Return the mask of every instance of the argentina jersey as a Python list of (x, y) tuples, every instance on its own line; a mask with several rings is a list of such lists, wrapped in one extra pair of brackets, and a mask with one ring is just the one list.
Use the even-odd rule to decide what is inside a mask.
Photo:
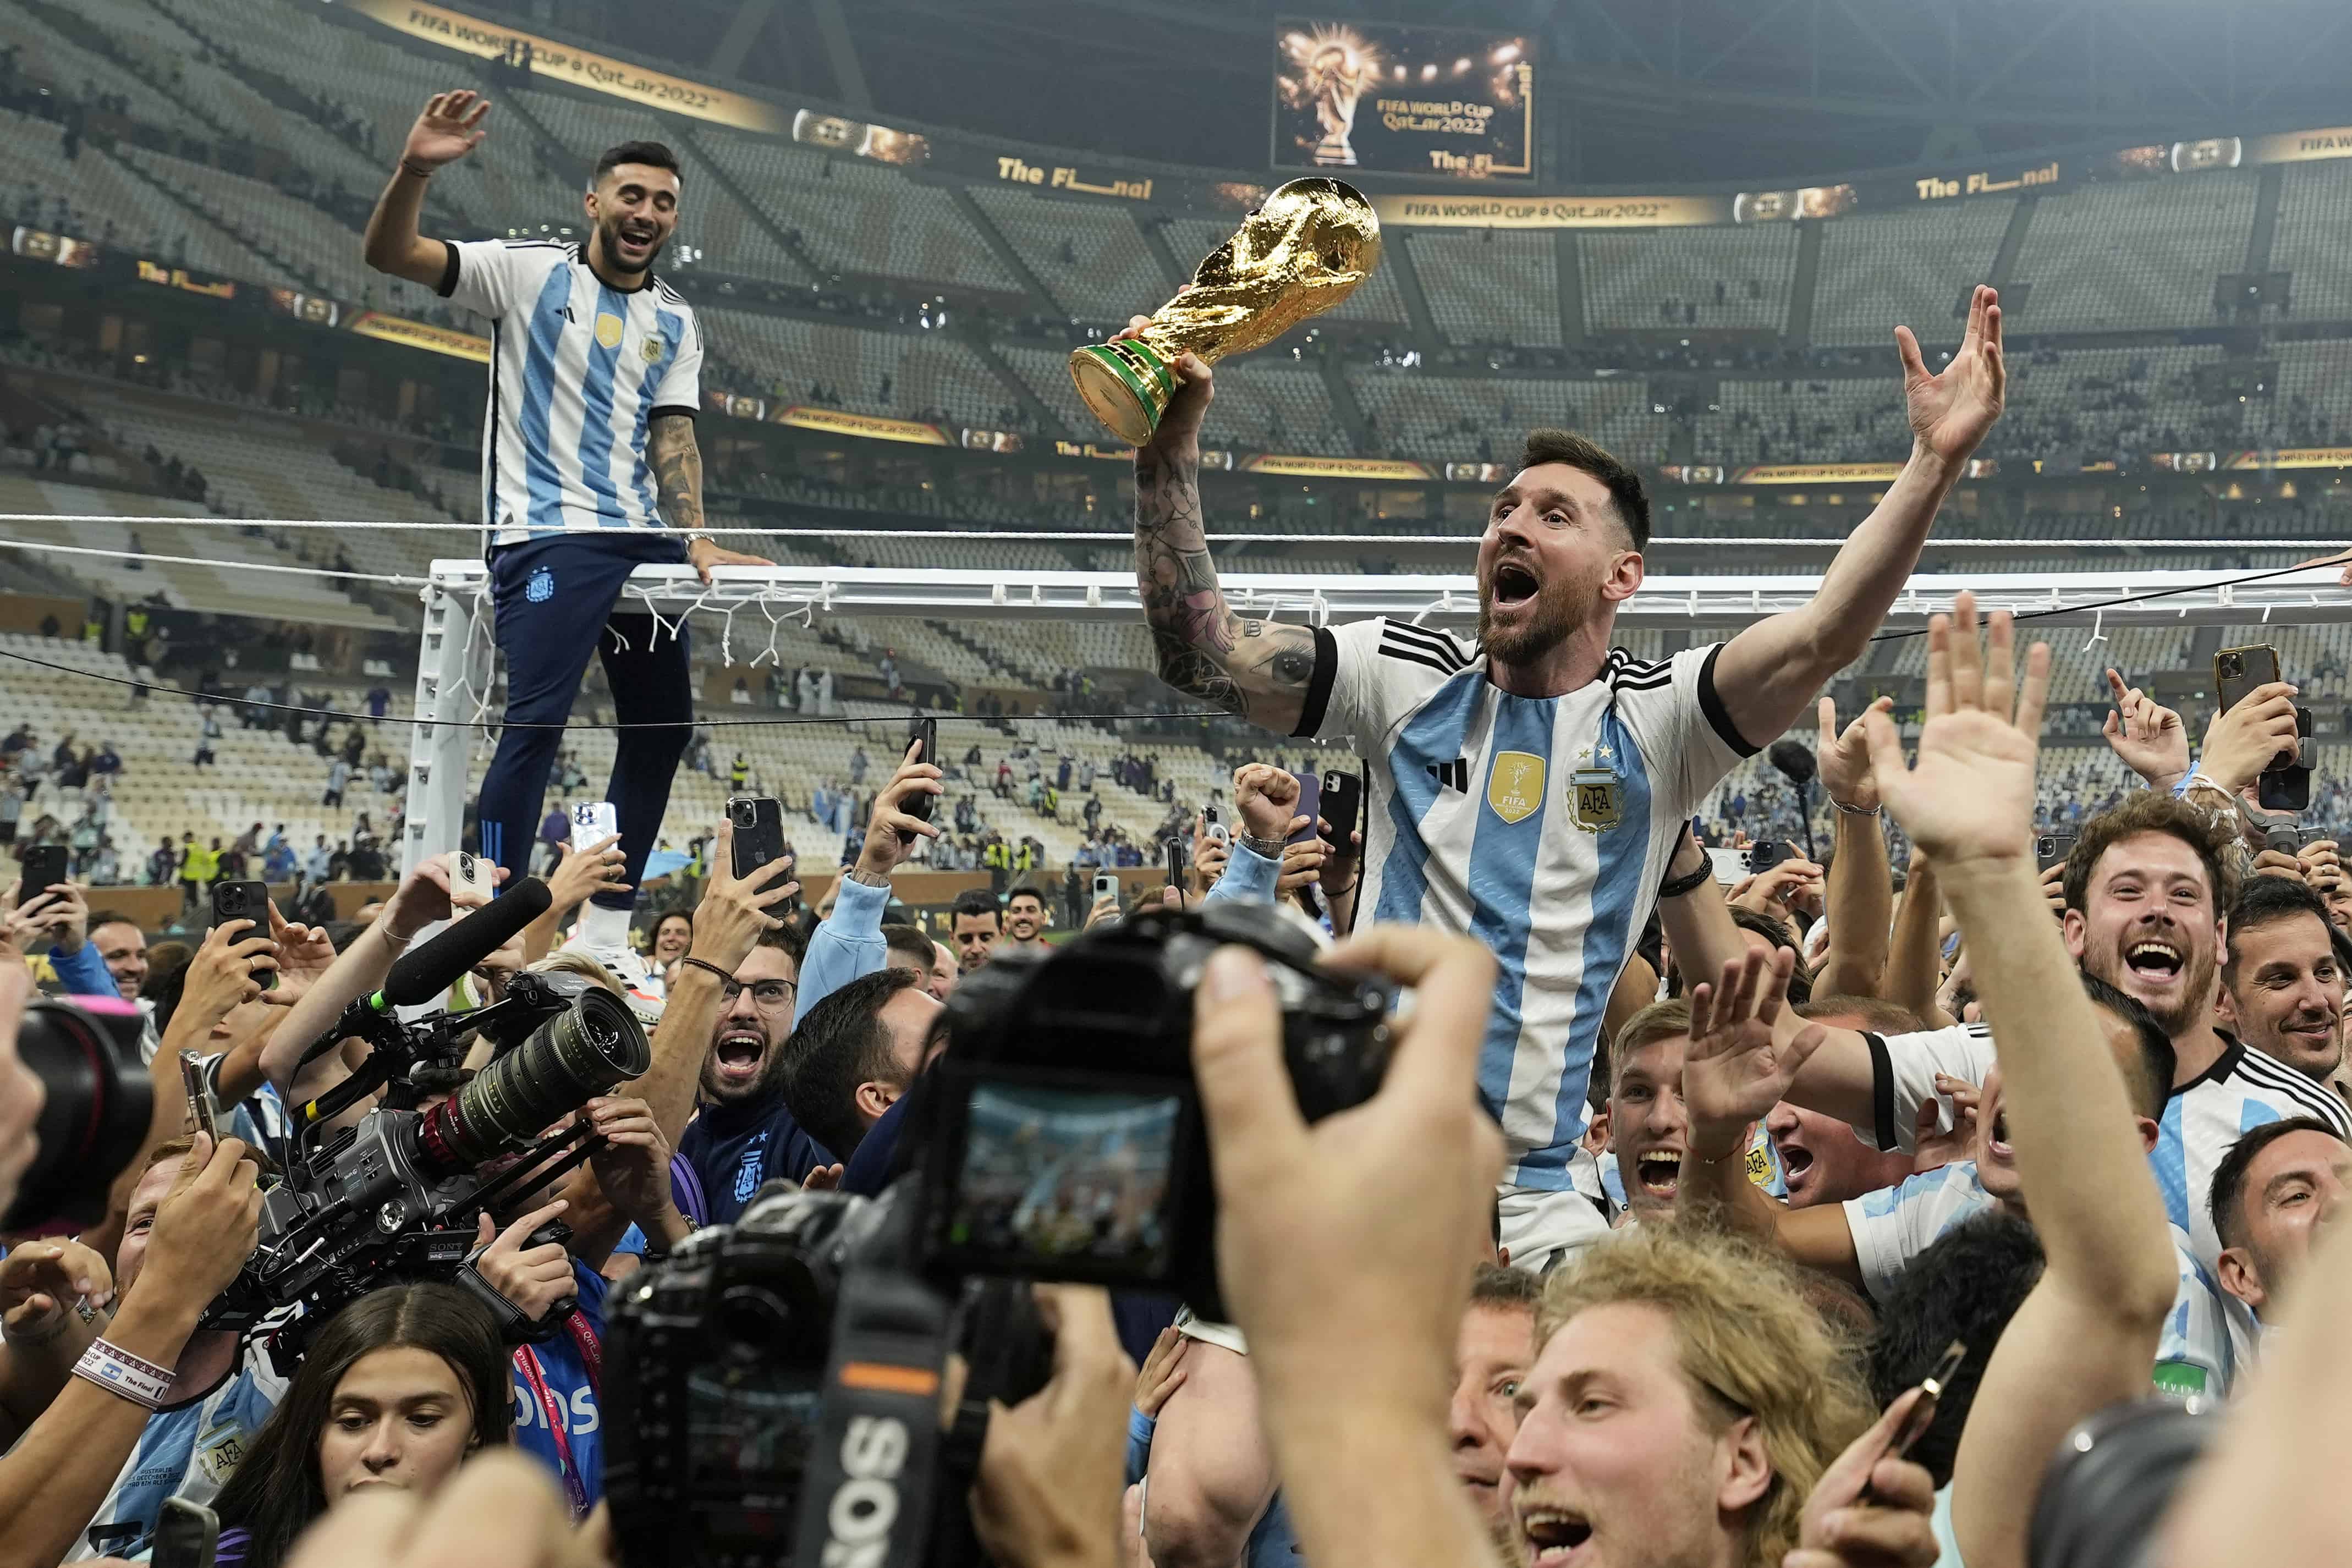
[(452, 244), (440, 294), (491, 320), (492, 354), (484, 448), (483, 513), (494, 546), (520, 543), (544, 532), (618, 528), (661, 528), (655, 477), (645, 457), (648, 425), (656, 413), (698, 413), (702, 338), (692, 309), (668, 284), (649, 274), (645, 287), (624, 294), (604, 284), (581, 258), (577, 245), (491, 239)]
[[(2352, 1141), (2352, 1113), (2322, 1084), (2225, 1035), (2225, 1050), (2203, 1074), (2172, 1090), (2158, 1124), (2160, 1136), (2150, 1159), (2171, 1223), (2186, 1234), (2196, 1260), (2209, 1272), (2218, 1270), (2221, 1246), (2208, 1203), (2215, 1170), (2239, 1138), (2256, 1126), (2294, 1116), (2317, 1116)], [(1918, 1108), (1933, 1094), (1937, 1072), (1979, 1084), (1995, 1060), (1995, 1041), (1983, 1025), (1883, 1038), (1870, 1034), (1875, 1080), (1876, 1144), (1881, 1149), (1911, 1148)]]
[(143, 1425), (138, 1440), (89, 1526), (64, 1561), (74, 1562), (107, 1556), (130, 1557), (146, 1550), (165, 1498), (179, 1497), (196, 1503), (210, 1503), (229, 1480), (287, 1388), (261, 1351), (247, 1345), (239, 1366), (205, 1394), (154, 1411)]
[[(1975, 1161), (1957, 1161), (1843, 1204), (1863, 1286), (1873, 1300), (1883, 1303), (1903, 1270), (1933, 1243), (1960, 1224), (1996, 1207), (1996, 1200), (1983, 1188)], [(2187, 1235), (2176, 1225), (2167, 1227), (2176, 1259), (2177, 1295), (2158, 1341), (2151, 1378), (2158, 1391), (2226, 1396), (2253, 1349), (2252, 1317), (2193, 1256)]]
[(1750, 753), (1713, 690), (1713, 645), (1650, 664), (1612, 650), (1597, 679), (1559, 697), (1515, 696), (1488, 683), (1485, 656), (1442, 632), (1384, 618), (1316, 632), (1317, 658), (1298, 735), (1354, 737), (1367, 770), (1360, 919), (1432, 925), (1476, 939), (1495, 955), (1500, 971), (1480, 1068), (1480, 1096), (1501, 1124), (1512, 1162), (1506, 1183), (1542, 1191), (1568, 1191), (1587, 1115), (1586, 1085), (1607, 998), (1651, 910), (1682, 824), (1738, 758)]

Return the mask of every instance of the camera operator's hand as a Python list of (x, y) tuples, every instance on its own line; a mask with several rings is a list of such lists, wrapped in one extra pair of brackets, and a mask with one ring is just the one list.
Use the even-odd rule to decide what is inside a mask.
[(394, 1487), (365, 1486), (340, 1500), (297, 1540), (288, 1568), (614, 1568), (608, 1531), (598, 1529), (596, 1514), (576, 1530), (547, 1467), (509, 1448), (484, 1452), (464, 1463), (429, 1500)]
[(1775, 1045), (1772, 1029), (1784, 1004), (1796, 955), (1790, 948), (1775, 947), (1768, 963), (1765, 954), (1750, 945), (1738, 961), (1726, 963), (1716, 984), (1697, 984), (1689, 998), (1691, 1018), (1682, 1084), (1689, 1127), (1687, 1156), (1710, 1165), (1735, 1157), (1745, 1149), (1749, 1129), (1784, 1098), (1799, 1071), (1827, 1036), (1820, 1024), (1807, 1025), (1784, 1044)]
[(2012, 620), (2007, 612), (1995, 613), (1980, 652), (1973, 594), (1958, 594), (1951, 615), (1931, 619), (1925, 723), (1918, 738), (1916, 768), (1906, 768), (1901, 736), (1885, 715), (1867, 715), (1874, 767), (1886, 808), (1946, 875), (2015, 862), (2031, 868), (2038, 739), (2050, 679), (2050, 653), (2045, 643), (2030, 648), (2021, 689), (2015, 681)]
[(241, 917), (221, 923), (209, 931), (188, 967), (181, 1003), (173, 1019), (173, 1032), (184, 1039), (200, 1040), (237, 1006), (264, 996), (260, 975), (278, 967), (275, 945), (268, 937), (246, 935), (257, 929), (257, 922)]
[[(1832, 801), (1864, 811), (1875, 810), (1880, 804), (1875, 779), (1870, 768), (1864, 718), (1859, 715), (1841, 730), (1837, 724), (1834, 699), (1825, 695), (1819, 699), (1817, 713), (1820, 731), (1818, 755), (1820, 782)], [(1881, 696), (1864, 709), (1890, 715), (1895, 701), (1891, 696)]]
[(740, 880), (733, 873), (731, 824), (721, 816), (709, 861), (709, 873), (702, 899), (693, 912), (693, 939), (689, 956), (732, 974), (752, 949), (761, 932), (781, 928), (784, 917), (769, 910), (786, 904), (800, 889), (799, 882), (787, 879), (793, 863), (788, 857), (772, 861)]
[(2292, 758), (2300, 752), (2294, 700), (2298, 688), (2282, 681), (2259, 685), (2231, 707), (2216, 714), (2208, 727), (2199, 769), (2222, 789), (2234, 794), (2253, 786), (2258, 777), (2283, 752)]
[(939, 827), (914, 817), (905, 808), (916, 795), (941, 796), (943, 771), (929, 760), (915, 759), (921, 742), (910, 740), (904, 760), (877, 795), (856, 869), (873, 876), (887, 876), (913, 852), (914, 841), (900, 839), (901, 832), (925, 837), (938, 837)]
[(2127, 687), (2117, 671), (2110, 669), (2105, 672), (2115, 706), (2105, 718), (2103, 732), (2113, 751), (2154, 789), (2168, 791), (2189, 773), (2191, 763), (2186, 729), (2178, 713), (2162, 706), (2138, 687)]
[(591, 1166), (608, 1200), (618, 1213), (655, 1236), (660, 1218), (675, 1207), (670, 1180), (671, 1145), (660, 1130), (648, 1105), (642, 1099), (610, 1094), (593, 1097), (583, 1109), (586, 1116), (605, 1142), (590, 1155)]
[(558, 1243), (526, 1246), (527, 1238), (548, 1220), (558, 1218), (568, 1205), (559, 1198), (520, 1218), (499, 1232), (487, 1212), (478, 1218), (477, 1253), (473, 1260), (476, 1272), (531, 1322), (541, 1322), (551, 1306), (573, 1291), (574, 1279), (570, 1252)]
[(1294, 815), (1301, 794), (1298, 780), (1286, 771), (1261, 763), (1248, 763), (1236, 769), (1232, 779), (1234, 810), (1242, 832), (1254, 839), (1282, 841), (1307, 825), (1307, 819)]
[(560, 840), (557, 844), (561, 862), (548, 878), (551, 910), (567, 910), (599, 894), (631, 891), (624, 880), (625, 855), (620, 847), (619, 835), (613, 834), (584, 850), (575, 850)]
[(324, 927), (288, 923), (282, 918), (273, 900), (268, 904), (272, 937), (276, 943), (279, 979), (277, 986), (263, 992), (260, 999), (271, 1006), (290, 1007), (331, 967), (338, 955)]
[(80, 1241), (59, 1239), (18, 1245), (0, 1263), (0, 1333), (11, 1345), (25, 1346), (44, 1343), (58, 1337), (81, 1318), (76, 1303), (93, 1311), (103, 1308), (112, 1300), (112, 1276), (105, 1260)]
[(1125, 1473), (1122, 1435), (1136, 1369), (1120, 1347), (1106, 1291), (1090, 1286), (1034, 1286), (1040, 1312), (1053, 1332), (1055, 1364), (1052, 1378), (1036, 1395), (1010, 1408), (992, 1403), (977, 1477), (970, 1497), (971, 1518), (984, 1549), (1000, 1568), (1114, 1568)]
[(132, 1294), (186, 1303), (193, 1311), (208, 1303), (233, 1282), (255, 1246), (261, 1205), (257, 1166), (242, 1140), (227, 1136), (215, 1146), (208, 1134), (199, 1132), (182, 1165), (181, 1175), (157, 1211), (145, 1260)]
[(1801, 1514), (1800, 1545), (1782, 1559), (1782, 1568), (1931, 1568), (1940, 1554), (1931, 1522), (1936, 1493), (1928, 1470), (1913, 1461), (1886, 1454), (1887, 1448), (1922, 1393), (1915, 1387), (1901, 1394), (1871, 1428), (1856, 1438), (1825, 1471), (1808, 1496)]
[[(1492, 1002), (1494, 958), (1477, 941), (1386, 925), (1368, 929), (1325, 956), (1329, 968), (1376, 972), (1417, 990), (1411, 1016), (1396, 1026), (1394, 1051), (1380, 1092), (1367, 1103), (1308, 1125), (1302, 1120), (1283, 1059), (1281, 1009), (1263, 959), (1245, 949), (1227, 947), (1213, 957), (1196, 996), (1193, 1054), (1219, 1199), (1217, 1242), (1227, 1304), (1248, 1337), (1269, 1410), (1318, 1406), (1322, 1419), (1345, 1414), (1335, 1390), (1356, 1389), (1374, 1405), (1443, 1416), (1443, 1391), (1468, 1281), (1486, 1239), (1502, 1155), (1501, 1134), (1475, 1095), (1478, 1049)], [(1367, 1381), (1366, 1365), (1390, 1375)]]

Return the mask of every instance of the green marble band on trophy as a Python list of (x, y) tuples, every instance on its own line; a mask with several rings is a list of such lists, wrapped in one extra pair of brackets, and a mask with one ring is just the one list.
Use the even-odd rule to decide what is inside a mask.
[(1072, 379), (1087, 408), (1118, 439), (1138, 446), (1149, 441), (1180, 384), (1174, 363), (1189, 351), (1210, 362), (1269, 344), (1299, 322), (1340, 304), (1375, 269), (1382, 246), (1376, 214), (1362, 193), (1335, 179), (1315, 175), (1276, 188), (1225, 244), (1201, 262), (1192, 284), (1157, 311), (1135, 337), (1076, 348), (1068, 360)]

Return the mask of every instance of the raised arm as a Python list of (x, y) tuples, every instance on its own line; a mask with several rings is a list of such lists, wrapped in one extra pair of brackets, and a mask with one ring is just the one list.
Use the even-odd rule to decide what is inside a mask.
[(1723, 1222), (1779, 1249), (1805, 1267), (1821, 1270), (1859, 1287), (1864, 1280), (1843, 1203), (1793, 1210), (1767, 1196), (1748, 1176), (1744, 1157), (1749, 1132), (1788, 1092), (1797, 1071), (1831, 1033), (1818, 1023), (1800, 1023), (1783, 1039), (1775, 1039), (1796, 956), (1789, 948), (1775, 948), (1769, 958), (1752, 946), (1738, 961), (1722, 966), (1715, 981), (1694, 987), (1683, 1086), (1689, 1131), (1679, 1203), (1709, 1209)]
[(1741, 632), (1721, 651), (1715, 672), (1716, 687), (1734, 726), (1752, 744), (1762, 745), (1785, 731), (1829, 677), (1861, 656), (1916, 562), (1937, 512), (1977, 445), (2001, 413), (2004, 384), (2000, 316), (1996, 290), (1980, 285), (1975, 291), (1961, 347), (1941, 374), (1929, 375), (1910, 329), (1895, 329), (1915, 445), (1908, 460), (1878, 505), (1835, 555), (1813, 599), (1803, 609), (1768, 618)]
[[(1890, 929), (1894, 911), (1891, 869), (1860, 716), (1841, 731), (1836, 724), (1834, 701), (1826, 695), (1819, 700), (1821, 780), (1835, 810), (1833, 857), (1826, 879), (1826, 915), (1830, 921), (1829, 946), (1813, 983), (1816, 994), (1882, 996), (1889, 958)], [(1892, 698), (1881, 698), (1871, 706), (1880, 712), (1892, 707)]]
[(438, 289), (449, 269), (446, 242), (420, 235), (419, 227), (426, 184), (437, 169), (467, 154), (488, 135), (483, 124), (491, 104), (468, 89), (434, 95), (409, 131), (396, 167), (372, 213), (364, 232), (363, 257), (370, 268)]
[(2175, 1300), (2179, 1276), (2167, 1217), (2121, 1071), (2059, 933), (2048, 919), (2031, 851), (2037, 738), (2050, 680), (2047, 647), (2032, 648), (2021, 693), (2015, 690), (2011, 622), (1998, 615), (1980, 660), (1971, 595), (1960, 595), (1952, 618), (1937, 617), (1930, 633), (1926, 711), (1916, 770), (1905, 767), (1900, 736), (1884, 715), (1869, 717), (1871, 750), (1883, 800), (1913, 837), (1938, 860), (1948, 897), (1976, 958), (1979, 994), (2000, 1033), (2005, 1114), (2024, 1193), (2047, 1258), (2044, 1271), (1993, 1349), (1959, 1446), (1954, 1471), (1953, 1523), (1961, 1553), (1974, 1568), (2023, 1568), (2031, 1514), (2016, 1500), (2033, 1495), (2051, 1453), (2070, 1426), (2109, 1404), (2147, 1394), (2159, 1335)]
[(1292, 734), (1300, 723), (1317, 661), (1314, 635), (1305, 628), (1241, 618), (1228, 607), (1205, 539), (1199, 491), (1199, 429), (1213, 393), (1212, 371), (1189, 352), (1174, 366), (1181, 383), (1151, 442), (1137, 450), (1135, 554), (1140, 600), (1156, 648), (1158, 674), (1171, 687), (1281, 734)]
[(1895, 914), (1882, 997), (1916, 1015), (1929, 1029), (1946, 1028), (1956, 1022), (1937, 1002), (1941, 983), (1939, 938), (1941, 897), (1937, 873), (1932, 858), (1916, 849), (1908, 863), (1906, 888)]

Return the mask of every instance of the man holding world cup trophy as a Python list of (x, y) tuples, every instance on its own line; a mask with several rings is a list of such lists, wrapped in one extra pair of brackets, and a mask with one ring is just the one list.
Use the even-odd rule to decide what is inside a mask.
[(1503, 1241), (1516, 1265), (1537, 1268), (1605, 1234), (1601, 1216), (1577, 1191), (1589, 1075), (1605, 1002), (1653, 906), (1683, 824), (1724, 774), (1807, 713), (1826, 680), (1859, 657), (1915, 565), (1941, 502), (2001, 410), (2004, 382), (2000, 306), (1990, 287), (1975, 289), (1962, 343), (1940, 374), (1930, 374), (1908, 328), (1894, 329), (1914, 447), (1875, 510), (1852, 532), (1805, 607), (1760, 621), (1727, 641), (1647, 664), (1609, 645), (1617, 609), (1642, 587), (1651, 515), (1639, 473), (1591, 441), (1557, 429), (1528, 433), (1521, 469), (1494, 497), (1475, 561), (1480, 611), (1476, 643), (1388, 617), (1323, 629), (1244, 619), (1227, 606), (1203, 534), (1198, 437), (1213, 393), (1212, 361), (1261, 344), (1344, 298), (1378, 263), (1378, 219), (1360, 193), (1320, 176), (1283, 185), (1157, 314), (1074, 356), (1073, 378), (1118, 435), (1137, 441), (1137, 574), (1162, 678), (1173, 687), (1286, 736), (1353, 738), (1368, 773), (1359, 920), (1428, 924), (1478, 938), (1496, 955), (1500, 974), (1480, 1072), (1481, 1096), (1504, 1130), (1509, 1157), (1499, 1198)]

